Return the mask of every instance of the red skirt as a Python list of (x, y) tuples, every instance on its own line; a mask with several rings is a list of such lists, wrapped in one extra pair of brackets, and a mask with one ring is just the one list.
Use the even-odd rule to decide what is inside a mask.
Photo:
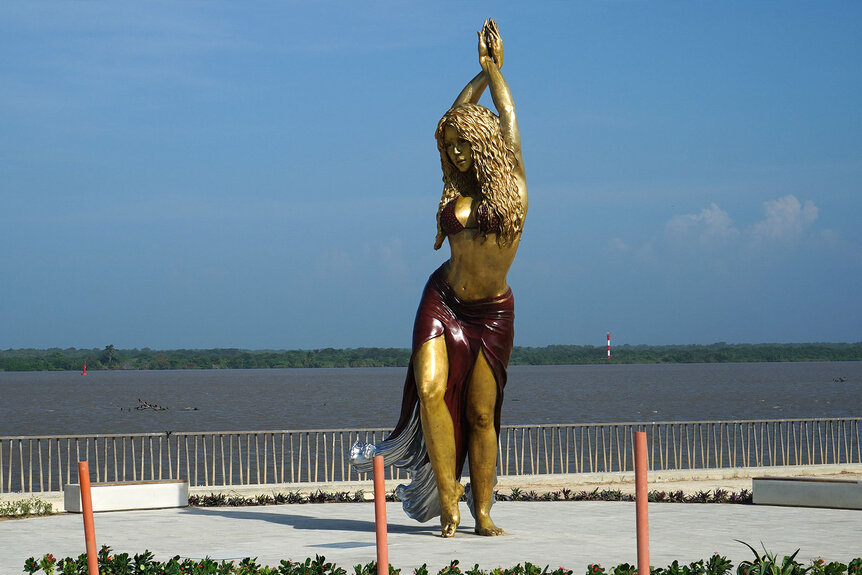
[[(495, 410), (495, 428), (499, 436), (500, 412), (506, 380), (506, 371), (513, 340), (514, 301), (510, 290), (498, 297), (466, 302), (458, 299), (445, 280), (445, 263), (428, 279), (416, 316), (413, 335), (413, 355), (426, 342), (441, 335), (445, 337), (449, 366), (445, 400), (452, 418), (456, 451), (456, 473), (459, 481), (468, 450), (469, 426), (466, 417), (466, 400), (471, 375), (479, 353), (483, 353), (494, 375), (498, 389)], [(351, 447), (350, 462), (359, 472), (366, 473), (372, 470), (374, 456), (383, 455), (385, 467), (392, 465), (409, 470), (411, 483), (397, 486), (396, 492), (407, 515), (423, 523), (441, 513), (435, 477), (428, 456), (418, 410), (418, 394), (411, 360), (404, 387), (401, 414), (394, 431), (379, 444), (366, 444), (358, 441)], [(468, 485), (467, 501), (475, 515)]]
[[(483, 353), (494, 375), (498, 389), (494, 425), (499, 436), (501, 407), (507, 378), (506, 371), (513, 343), (514, 299), (510, 289), (500, 296), (480, 300), (462, 301), (455, 294), (445, 277), (445, 263), (430, 276), (424, 289), (414, 323), (412, 350), (414, 355), (423, 343), (441, 335), (445, 337), (449, 367), (445, 399), (452, 418), (456, 449), (456, 473), (459, 480), (466, 459), (469, 436), (469, 426), (466, 419), (466, 399), (471, 375), (479, 353)], [(418, 401), (412, 358), (404, 386), (400, 418), (393, 432), (386, 440), (396, 438), (405, 428), (412, 417)]]

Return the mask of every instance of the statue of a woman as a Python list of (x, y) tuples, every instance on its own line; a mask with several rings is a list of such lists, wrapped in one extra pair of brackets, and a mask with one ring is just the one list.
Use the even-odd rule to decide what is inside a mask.
[[(482, 69), (462, 91), (437, 126), (436, 137), (442, 164), (444, 187), (437, 215), (436, 250), (448, 238), (452, 257), (431, 275), (424, 290), (414, 324), (412, 355), (404, 390), (400, 421), (391, 435), (379, 445), (355, 444), (350, 457), (360, 471), (370, 470), (373, 455), (383, 455), (385, 464), (408, 468), (412, 482), (396, 491), (408, 515), (422, 522), (440, 514), (443, 538), (453, 536), (460, 522), (458, 503), (465, 490), (459, 481), (465, 460), (469, 454), (468, 502), (475, 519), (475, 532), (484, 536), (504, 533), (489, 517), (496, 477), (497, 442), (506, 371), (513, 340), (514, 301), (506, 279), (518, 247), (527, 208), (527, 193), (518, 127), (511, 93), (500, 71), (504, 52), (495, 21), (487, 20), (479, 34), (479, 62)], [(476, 102), (488, 86), (499, 117)]]

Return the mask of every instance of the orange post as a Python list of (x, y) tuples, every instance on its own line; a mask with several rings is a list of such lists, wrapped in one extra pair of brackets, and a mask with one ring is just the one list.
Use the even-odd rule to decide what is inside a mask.
[(376, 536), (377, 552), (377, 575), (388, 575), (388, 569), (389, 563), (388, 558), (386, 504), (384, 473), (384, 464), (382, 456), (374, 456), (373, 461), (373, 475), (375, 510)]
[(648, 467), (647, 456), (646, 432), (635, 432), (635, 471), (636, 493), (636, 518), (637, 540), (637, 557), (638, 575), (650, 575), (648, 514), (647, 507), (648, 503), (647, 478)]
[(96, 545), (90, 481), (89, 470), (87, 461), (82, 461), (78, 463), (78, 471), (82, 505), (82, 509), (89, 575), (99, 575), (97, 551)]

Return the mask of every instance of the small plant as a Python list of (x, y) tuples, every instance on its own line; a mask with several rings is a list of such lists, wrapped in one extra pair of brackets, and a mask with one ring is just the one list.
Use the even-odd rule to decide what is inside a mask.
[(706, 575), (727, 575), (731, 572), (732, 564), (727, 558), (716, 553), (714, 553), (707, 562), (705, 566), (705, 571)]
[(703, 503), (709, 502), (711, 495), (709, 491), (699, 491), (691, 496), (692, 502)]
[(61, 559), (57, 562), (57, 570), (63, 575), (77, 575), (80, 573), (85, 573), (87, 568), (86, 555), (82, 554), (76, 559), (69, 557)]
[(458, 566), (459, 562), (456, 558), (456, 560), (452, 560), (449, 566), (442, 569), (438, 572), (438, 575), (461, 575), (462, 573), (461, 569)]
[[(377, 575), (377, 565), (376, 561), (372, 561), (364, 565), (358, 565), (354, 566), (354, 575)], [(390, 563), (389, 568), (389, 575), (400, 575), (400, 570), (394, 568)]]
[(745, 503), (749, 504), (753, 503), (753, 492), (747, 489), (743, 489), (738, 496), (736, 493), (731, 493), (728, 502), (733, 503)]
[(737, 569), (737, 575), (803, 575), (812, 569), (813, 567), (803, 568), (802, 565), (795, 561), (795, 557), (799, 553), (799, 549), (790, 556), (785, 556), (780, 562), (777, 556), (765, 550), (763, 557), (750, 545), (744, 541), (736, 540), (747, 546), (754, 553), (755, 557), (753, 561), (742, 561)]
[(623, 563), (615, 567), (614, 567), (610, 573), (612, 575), (637, 575), (637, 567), (633, 565), (627, 563)]
[(712, 498), (713, 502), (720, 503), (724, 503), (728, 502), (730, 494), (726, 490), (720, 489), (715, 489), (713, 493), (713, 497)]
[(849, 566), (838, 562), (833, 562), (827, 563), (821, 558), (817, 558), (812, 564), (810, 572), (815, 575), (842, 575), (847, 572)]
[(48, 515), (53, 513), (53, 507), (51, 503), (42, 500), (37, 497), (33, 496), (25, 499), (0, 503), (0, 517), (6, 517), (19, 518), (23, 517)]
[(49, 553), (44, 555), (42, 559), (40, 560), (39, 565), (44, 572), (48, 575), (52, 575), (54, 573), (54, 569), (56, 562), (56, 558), (51, 554)]

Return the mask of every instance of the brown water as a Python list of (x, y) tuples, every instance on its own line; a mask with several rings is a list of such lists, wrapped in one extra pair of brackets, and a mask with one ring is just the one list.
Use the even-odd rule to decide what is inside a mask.
[[(216, 370), (198, 371), (95, 371), (85, 377), (76, 372), (0, 372), (0, 436), (183, 431), (233, 431), (279, 429), (326, 429), (393, 426), (398, 415), (405, 368), (355, 368), (341, 369)], [(811, 417), (862, 417), (862, 362), (828, 362), (820, 363), (781, 363), (552, 366), (515, 366), (510, 368), (502, 419), (504, 425), (554, 423), (807, 418)], [(169, 408), (165, 411), (135, 410), (139, 399)]]

